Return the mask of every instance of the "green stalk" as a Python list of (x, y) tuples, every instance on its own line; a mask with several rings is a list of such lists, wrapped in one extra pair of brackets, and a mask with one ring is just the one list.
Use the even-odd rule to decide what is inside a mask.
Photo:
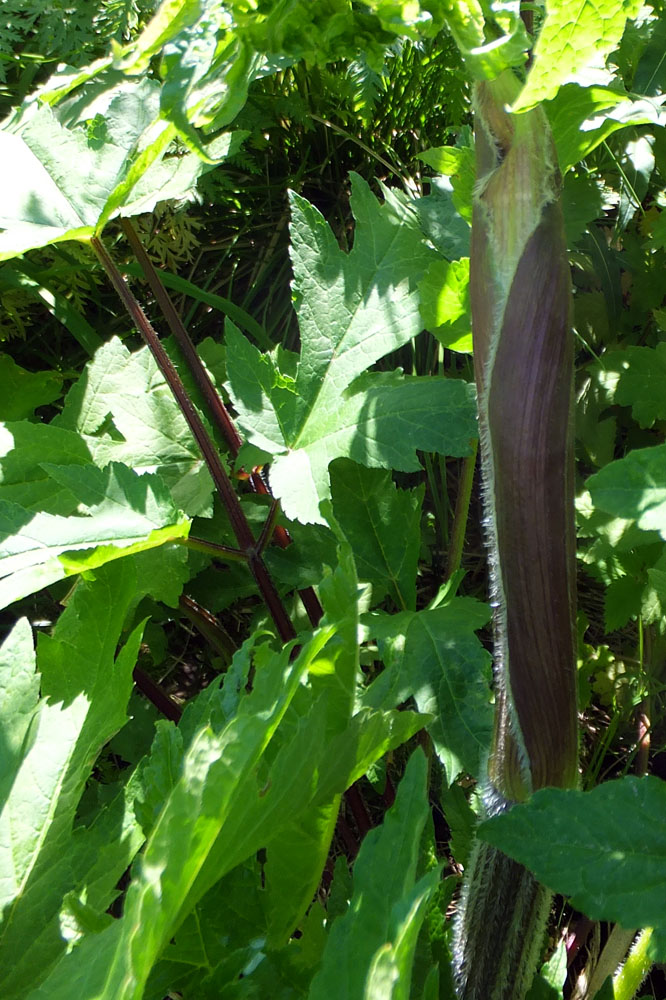
[[(572, 432), (573, 344), (570, 328), (570, 284), (559, 195), (560, 178), (547, 120), (541, 109), (514, 116), (505, 109), (516, 98), (520, 83), (508, 70), (496, 79), (475, 85), (477, 179), (472, 232), (470, 287), (480, 431), (480, 444), (495, 641), (496, 722), (487, 775), (486, 806), (489, 814), (505, 810), (543, 786), (574, 787), (577, 781), (577, 723), (575, 663), (575, 551)], [(510, 881), (531, 884), (529, 873), (507, 875), (507, 860), (493, 849), (479, 849), (472, 864), (458, 917), (455, 965), (459, 995), (464, 1000), (522, 1000), (533, 975), (547, 911), (545, 891), (512, 892)]]

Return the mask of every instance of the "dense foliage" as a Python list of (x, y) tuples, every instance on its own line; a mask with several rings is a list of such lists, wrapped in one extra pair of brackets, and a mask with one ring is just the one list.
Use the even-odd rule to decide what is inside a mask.
[[(0, 131), (0, 590), (4, 639), (0, 652), (0, 991), (7, 1000), (85, 998), (453, 998), (451, 916), (475, 835), (527, 865), (557, 896), (530, 997), (666, 997), (660, 962), (666, 962), (666, 847), (664, 667), (666, 656), (666, 144), (663, 134), (666, 16), (660, 4), (617, 3), (539, 4), (521, 19), (519, 4), (322, 0), (252, 3), (241, 0), (101, 0), (97, 4), (6, 3), (0, 15), (0, 82), (6, 118)], [(544, 789), (503, 816), (477, 823), (493, 724), (493, 696), (469, 300), (470, 227), (475, 180), (470, 82), (523, 66), (531, 49), (530, 71), (513, 111), (543, 106), (556, 148), (574, 290), (580, 789)]]

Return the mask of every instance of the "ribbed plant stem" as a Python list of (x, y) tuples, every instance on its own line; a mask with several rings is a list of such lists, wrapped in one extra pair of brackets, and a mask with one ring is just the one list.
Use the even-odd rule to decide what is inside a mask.
[[(484, 801), (489, 815), (506, 810), (543, 786), (571, 787), (577, 783), (577, 726), (575, 652), (575, 535), (573, 493), (573, 345), (570, 328), (570, 283), (559, 194), (560, 180), (548, 122), (541, 108), (516, 116), (507, 111), (521, 87), (511, 70), (475, 87), (476, 180), (470, 268), (470, 290), (479, 417), (481, 466), (494, 624), (496, 713)], [(529, 872), (494, 849), (480, 844), (465, 875), (465, 885), (457, 918), (455, 958), (456, 984), (460, 1000), (523, 1000), (534, 975), (547, 916), (549, 895)]]

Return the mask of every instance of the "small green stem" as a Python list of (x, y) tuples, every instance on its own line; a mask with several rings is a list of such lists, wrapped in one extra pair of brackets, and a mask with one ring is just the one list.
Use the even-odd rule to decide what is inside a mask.
[(648, 951), (653, 931), (650, 927), (641, 931), (628, 956), (622, 968), (618, 973), (613, 983), (614, 996), (615, 1000), (633, 1000), (641, 985), (645, 979), (653, 963), (648, 955)]
[(464, 544), (477, 456), (478, 441), (474, 441), (472, 454), (463, 460), (462, 469), (450, 542), (446, 574), (446, 578), (450, 579), (454, 572), (460, 568)]
[(247, 554), (241, 550), (224, 545), (191, 536), (187, 538), (173, 539), (177, 544), (181, 544), (188, 548), (205, 553), (221, 560), (247, 563)]

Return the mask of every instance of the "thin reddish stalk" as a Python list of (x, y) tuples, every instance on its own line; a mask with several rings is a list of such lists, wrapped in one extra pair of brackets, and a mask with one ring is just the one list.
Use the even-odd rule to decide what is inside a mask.
[(226, 508), (239, 547), (245, 552), (248, 564), (281, 638), (285, 642), (295, 638), (295, 631), (259, 552), (252, 532), (219, 455), (202, 422), (171, 360), (164, 349), (156, 333), (106, 249), (98, 238), (92, 238), (91, 244), (130, 316), (150, 349), (180, 408), (195, 438), (205, 460), (214, 483)]
[[(211, 417), (226, 441), (232, 456), (236, 457), (243, 442), (230, 415), (211, 380), (171, 299), (130, 220), (122, 219), (121, 225), (171, 331), (179, 346), (190, 371), (198, 386), (209, 408)], [(299, 592), (313, 627), (317, 626), (324, 612), (313, 589), (307, 588)], [(258, 472), (252, 472), (248, 478), (252, 488), (258, 494), (270, 495), (270, 490)], [(273, 536), (280, 547), (285, 548), (291, 543), (291, 539), (284, 527), (273, 523)], [(263, 545), (259, 545), (259, 551), (263, 551)]]

